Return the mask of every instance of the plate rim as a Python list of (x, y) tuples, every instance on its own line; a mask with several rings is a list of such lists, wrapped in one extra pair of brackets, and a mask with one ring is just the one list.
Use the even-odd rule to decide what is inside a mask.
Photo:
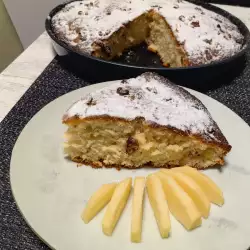
[[(52, 249), (57, 249), (53, 246), (37, 232), (36, 232), (35, 228), (32, 227), (32, 223), (30, 223), (27, 217), (29, 216), (25, 216), (19, 203), (13, 186), (14, 186), (12, 177), (13, 173), (13, 154), (14, 154), (17, 147), (18, 147), (18, 143), (22, 135), (24, 130), (27, 129), (28, 125), (32, 120), (36, 118), (37, 115), (53, 103), (64, 97), (73, 93), (74, 92), (78, 92), (83, 91), (83, 89), (89, 88), (93, 88), (93, 90), (87, 91), (88, 92), (82, 96), (86, 95), (91, 92), (104, 87), (109, 84), (114, 84), (115, 82), (119, 82), (119, 80), (115, 80), (111, 81), (107, 81), (82, 87), (71, 91), (65, 94), (58, 97), (47, 104), (32, 116), (32, 118), (26, 123), (18, 137), (12, 150), (10, 162), (9, 177), (10, 186), (11, 190), (11, 193), (20, 214), (24, 220), (27, 225), (35, 235), (37, 237), (47, 246)], [(208, 98), (208, 100), (212, 100), (217, 104), (215, 105), (220, 105), (227, 109), (233, 115), (242, 122), (250, 129), (250, 126), (236, 113), (227, 106), (213, 98), (205, 94), (195, 90), (185, 87), (179, 86), (183, 88), (200, 100), (202, 102), (203, 102), (201, 98), (196, 95), (200, 96), (199, 95), (203, 98)], [(72, 100), (72, 104), (74, 101), (76, 100)]]

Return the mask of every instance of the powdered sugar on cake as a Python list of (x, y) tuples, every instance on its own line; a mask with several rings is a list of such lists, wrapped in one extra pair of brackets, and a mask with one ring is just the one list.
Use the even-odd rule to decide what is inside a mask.
[[(131, 21), (145, 12), (150, 10), (150, 6), (142, 0), (137, 1), (133, 0), (86, 0), (82, 1), (78, 1), (68, 4), (63, 11), (61, 11), (53, 17), (53, 25), (55, 29), (63, 34), (68, 42), (73, 46), (78, 45), (80, 50), (90, 53), (92, 52), (92, 44), (96, 41), (108, 38), (112, 33), (116, 31), (126, 23)], [(82, 37), (81, 41), (77, 43), (75, 42), (78, 36), (75, 28), (79, 28)], [(70, 22), (71, 27), (68, 26)]]
[(240, 33), (237, 27), (224, 17), (203, 8), (182, 0), (175, 1), (163, 0), (158, 0), (155, 4), (163, 7), (159, 9), (159, 13), (165, 18), (172, 29), (179, 43), (183, 45), (188, 54), (190, 61), (194, 64), (199, 64), (200, 61), (208, 63), (222, 58), (231, 56), (242, 48), (243, 37)]
[(143, 117), (147, 122), (169, 127), (200, 136), (207, 140), (215, 140), (220, 141), (220, 138), (216, 138), (216, 130), (219, 129), (202, 103), (189, 93), (183, 89), (169, 82), (168, 80), (153, 73), (146, 73), (138, 77), (120, 81), (105, 88), (92, 93), (74, 104), (67, 112), (64, 117), (65, 122), (69, 119), (74, 118), (78, 118), (82, 119), (87, 117), (108, 115), (109, 116), (132, 120), (138, 117)]
[(178, 41), (185, 49), (192, 64), (208, 63), (222, 58), (231, 56), (242, 48), (243, 38), (237, 27), (225, 18), (213, 12), (183, 0), (85, 0), (70, 3), (61, 11), (56, 14), (52, 19), (53, 26), (56, 31), (64, 41), (72, 46), (75, 46), (78, 50), (92, 53), (92, 44), (96, 41), (102, 40), (107, 38), (125, 24), (146, 12), (153, 9), (163, 16), (171, 27), (174, 34)]

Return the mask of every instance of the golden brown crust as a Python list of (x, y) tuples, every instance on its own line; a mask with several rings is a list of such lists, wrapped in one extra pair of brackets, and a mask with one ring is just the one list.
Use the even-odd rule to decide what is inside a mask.
[[(171, 165), (157, 166), (153, 167), (150, 163), (142, 165), (138, 167), (123, 165), (116, 165), (114, 164), (110, 165), (100, 161), (96, 162), (94, 162), (83, 160), (79, 158), (71, 158), (71, 160), (79, 164), (76, 166), (80, 167), (83, 165), (88, 165), (95, 169), (104, 168), (115, 168), (118, 170), (120, 170), (124, 168), (128, 169), (132, 169), (149, 168), (164, 168), (168, 169), (178, 167), (180, 167), (181, 166)], [(224, 161), (222, 158), (221, 160), (215, 163), (215, 164), (205, 168), (201, 168), (197, 166), (197, 169), (201, 169), (216, 168), (220, 167), (224, 165)]]

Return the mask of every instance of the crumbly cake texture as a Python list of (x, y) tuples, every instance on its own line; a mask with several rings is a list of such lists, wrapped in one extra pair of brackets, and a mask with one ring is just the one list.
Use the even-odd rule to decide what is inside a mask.
[[(94, 157), (91, 155), (98, 166), (117, 166), (133, 168), (149, 165), (156, 167), (169, 167), (188, 164), (198, 168), (203, 168), (224, 163), (223, 158), (231, 147), (206, 108), (198, 99), (182, 88), (171, 83), (166, 79), (153, 73), (145, 73), (138, 77), (120, 81), (98, 91), (91, 93), (71, 106), (63, 118), (63, 122), (69, 126), (66, 137), (65, 151), (74, 161), (92, 163), (91, 158), (85, 157), (98, 144)], [(111, 160), (103, 159), (109, 155), (116, 154)], [(100, 153), (105, 148), (103, 155), (99, 158)], [(140, 158), (143, 154), (145, 159)], [(139, 160), (132, 157), (139, 157)], [(120, 162), (120, 158), (125, 159)], [(103, 143), (106, 145), (98, 145)]]
[(231, 56), (243, 48), (243, 37), (236, 26), (227, 19), (215, 13), (195, 4), (182, 0), (87, 0), (83, 1), (76, 1), (68, 4), (52, 18), (52, 24), (55, 31), (61, 39), (72, 47), (74, 47), (81, 51), (89, 54), (93, 53), (93, 44), (108, 39), (111, 35), (137, 18), (142, 15), (153, 11), (161, 16), (165, 19), (178, 43), (186, 52), (190, 65), (197, 65), (214, 61)]

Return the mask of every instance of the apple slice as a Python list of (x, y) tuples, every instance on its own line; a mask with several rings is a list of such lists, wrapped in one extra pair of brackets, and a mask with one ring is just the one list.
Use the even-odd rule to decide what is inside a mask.
[(132, 178), (126, 178), (126, 179), (120, 182), (117, 186), (109, 203), (102, 222), (102, 229), (104, 234), (108, 236), (111, 236), (116, 225), (124, 209), (128, 199), (131, 189), (132, 182)]
[(152, 174), (147, 177), (146, 186), (149, 199), (151, 206), (154, 212), (155, 218), (157, 222), (161, 237), (163, 238), (167, 238), (171, 229), (171, 224), (169, 214), (168, 204), (167, 203), (161, 181), (160, 180), (156, 175)]
[(131, 229), (131, 241), (136, 243), (141, 242), (142, 225), (143, 209), (144, 192), (145, 184), (145, 178), (143, 177), (136, 177), (134, 181), (134, 188), (132, 206), (132, 210)]
[(201, 214), (195, 205), (193, 201), (189, 196), (181, 187), (175, 180), (173, 177), (162, 172), (157, 172), (157, 176), (161, 179), (165, 193), (169, 208), (171, 212), (174, 216), (187, 230), (191, 230), (201, 225), (202, 221), (201, 218)]
[(202, 189), (192, 178), (185, 174), (180, 172), (175, 172), (170, 170), (167, 172), (166, 170), (166, 173), (172, 176), (183, 189), (192, 199), (203, 217), (207, 218), (209, 214), (211, 205), (209, 200), (206, 195)]
[(117, 184), (115, 183), (111, 183), (109, 184), (105, 184), (100, 187), (91, 197), (88, 202), (85, 208), (82, 213), (81, 217), (82, 219), (86, 224), (90, 222), (96, 215), (100, 211), (105, 207), (110, 200), (112, 196)]
[(211, 202), (220, 206), (221, 206), (224, 204), (224, 200), (223, 193), (219, 187), (207, 176), (199, 171), (193, 168), (186, 166), (182, 167), (180, 167), (171, 169), (171, 171), (180, 172), (181, 172), (191, 177), (195, 181), (196, 181), (198, 185), (202, 188), (204, 192), (210, 201)]

